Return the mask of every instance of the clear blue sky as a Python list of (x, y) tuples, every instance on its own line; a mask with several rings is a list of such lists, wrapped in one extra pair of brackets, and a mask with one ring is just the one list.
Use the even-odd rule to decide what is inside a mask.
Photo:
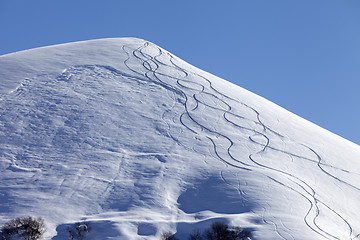
[(163, 0), (144, 1), (134, 0), (129, 1), (113, 0), (100, 1), (84, 0), (0, 0), (0, 55), (36, 47), (83, 40), (110, 37), (139, 37), (153, 42), (192, 64), (258, 94), (299, 115), (343, 137), (360, 145), (360, 45), (360, 0), (228, 0), (224, 1), (186, 0), (181, 1)]

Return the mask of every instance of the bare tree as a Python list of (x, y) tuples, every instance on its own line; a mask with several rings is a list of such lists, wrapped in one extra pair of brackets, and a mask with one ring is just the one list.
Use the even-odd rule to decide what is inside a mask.
[(13, 238), (11, 237), (16, 236), (21, 239), (28, 240), (36, 240), (41, 239), (46, 230), (45, 226), (44, 221), (43, 219), (39, 217), (37, 218), (29, 216), (25, 216), (27, 217), (18, 217), (4, 224), (5, 225), (1, 228), (2, 236), (1, 236), (3, 240), (7, 240)]

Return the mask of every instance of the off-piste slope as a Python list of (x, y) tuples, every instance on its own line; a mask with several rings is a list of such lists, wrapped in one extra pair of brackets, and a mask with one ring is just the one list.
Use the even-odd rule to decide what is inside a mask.
[(67, 227), (78, 221), (90, 222), (91, 229), (87, 239), (159, 239), (162, 232), (174, 232), (182, 240), (195, 228), (204, 228), (217, 220), (251, 229), (253, 239), (360, 239), (360, 147), (325, 130), (252, 93), (192, 66), (153, 44), (139, 39), (127, 38), (95, 40), (36, 49), (0, 56), (0, 225), (15, 217), (25, 215), (42, 216), (47, 224), (47, 238), (67, 239)]

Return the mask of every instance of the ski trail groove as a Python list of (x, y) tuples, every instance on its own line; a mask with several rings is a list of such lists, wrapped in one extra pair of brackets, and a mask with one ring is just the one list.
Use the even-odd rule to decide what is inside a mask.
[[(213, 150), (217, 158), (229, 166), (239, 169), (250, 171), (266, 170), (263, 174), (276, 183), (303, 197), (310, 204), (306, 214), (303, 219), (305, 223), (312, 231), (326, 239), (339, 239), (339, 238), (319, 227), (316, 221), (321, 212), (318, 204), (321, 204), (333, 213), (349, 227), (349, 239), (359, 238), (359, 234), (351, 238), (353, 229), (347, 220), (323, 201), (317, 197), (314, 188), (299, 177), (289, 172), (267, 165), (256, 160), (256, 156), (260, 156), (268, 151), (278, 151), (288, 156), (308, 161), (317, 165), (321, 172), (343, 184), (345, 184), (356, 190), (360, 190), (359, 188), (331, 174), (322, 168), (322, 166), (335, 167), (321, 162), (322, 160), (319, 154), (310, 147), (302, 144), (297, 144), (305, 147), (315, 155), (316, 159), (314, 159), (271, 146), (272, 138), (266, 133), (270, 133), (283, 141), (284, 136), (280, 133), (275, 131), (265, 124), (262, 119), (259, 111), (245, 103), (233, 98), (229, 97), (217, 90), (209, 79), (194, 72), (186, 70), (175, 63), (175, 58), (169, 53), (165, 54), (163, 50), (147, 42), (139, 47), (134, 49), (129, 46), (123, 46), (123, 50), (127, 53), (127, 58), (124, 62), (125, 66), (131, 71), (141, 76), (140, 79), (158, 84), (174, 94), (180, 96), (184, 101), (179, 103), (183, 106), (183, 111), (178, 120), (183, 127), (195, 135), (202, 135), (206, 137), (212, 145)], [(248, 140), (251, 143), (263, 147), (259, 151), (249, 154), (248, 158), (251, 162), (245, 162), (233, 156), (231, 149), (237, 147), (231, 136), (228, 136), (215, 128), (208, 126), (196, 119), (196, 113), (200, 107), (206, 109), (211, 109), (221, 116), (228, 123), (235, 127), (236, 129), (243, 130), (249, 133)], [(232, 112), (232, 105), (228, 102), (232, 102), (242, 105), (256, 115), (256, 120), (251, 120)], [(263, 217), (264, 222), (273, 224), (275, 232), (283, 239), (288, 239), (280, 232), (282, 231), (294, 239), (289, 230), (280, 219), (280, 226), (276, 223)], [(252, 122), (256, 125), (261, 126), (261, 131), (237, 124), (229, 119), (229, 115)], [(218, 150), (219, 148), (214, 138), (221, 139), (221, 141), (227, 143), (227, 154), (226, 159)], [(285, 177), (297, 187), (295, 188), (271, 176), (270, 173), (277, 173)], [(142, 65), (145, 71), (141, 72), (138, 70), (132, 69), (129, 63), (132, 57)], [(170, 75), (161, 71), (162, 67), (171, 69), (178, 72), (180, 76)], [(144, 52), (148, 47), (159, 52), (153, 56)], [(205, 83), (191, 81), (190, 76), (202, 79)], [(200, 96), (212, 99), (213, 104), (202, 100)], [(238, 192), (240, 197), (243, 196), (239, 180)], [(254, 138), (256, 136), (261, 136), (265, 143), (259, 141)], [(194, 128), (185, 122), (185, 118), (194, 124)], [(189, 109), (190, 100), (196, 105)], [(167, 63), (159, 59), (167, 56)], [(225, 183), (228, 183), (221, 172), (221, 177)], [(309, 220), (310, 214), (314, 216)], [(164, 113), (161, 118), (164, 120)]]

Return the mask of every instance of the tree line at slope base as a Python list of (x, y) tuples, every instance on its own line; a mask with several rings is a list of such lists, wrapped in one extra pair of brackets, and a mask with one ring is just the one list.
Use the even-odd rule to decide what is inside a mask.
[[(44, 220), (40, 217), (36, 217), (27, 216), (25, 217), (18, 217), (9, 221), (3, 225), (0, 231), (0, 240), (10, 240), (14, 239), (31, 240), (38, 240), (42, 239), (46, 230)], [(188, 240), (250, 240), (251, 231), (240, 227), (231, 227), (221, 222), (213, 222), (210, 227), (202, 232), (198, 229), (194, 231), (188, 238)], [(73, 240), (82, 240), (86, 239), (87, 234), (91, 229), (88, 223), (76, 223), (71, 227), (67, 228), (68, 239)], [(163, 232), (160, 240), (179, 240), (172, 232)]]

